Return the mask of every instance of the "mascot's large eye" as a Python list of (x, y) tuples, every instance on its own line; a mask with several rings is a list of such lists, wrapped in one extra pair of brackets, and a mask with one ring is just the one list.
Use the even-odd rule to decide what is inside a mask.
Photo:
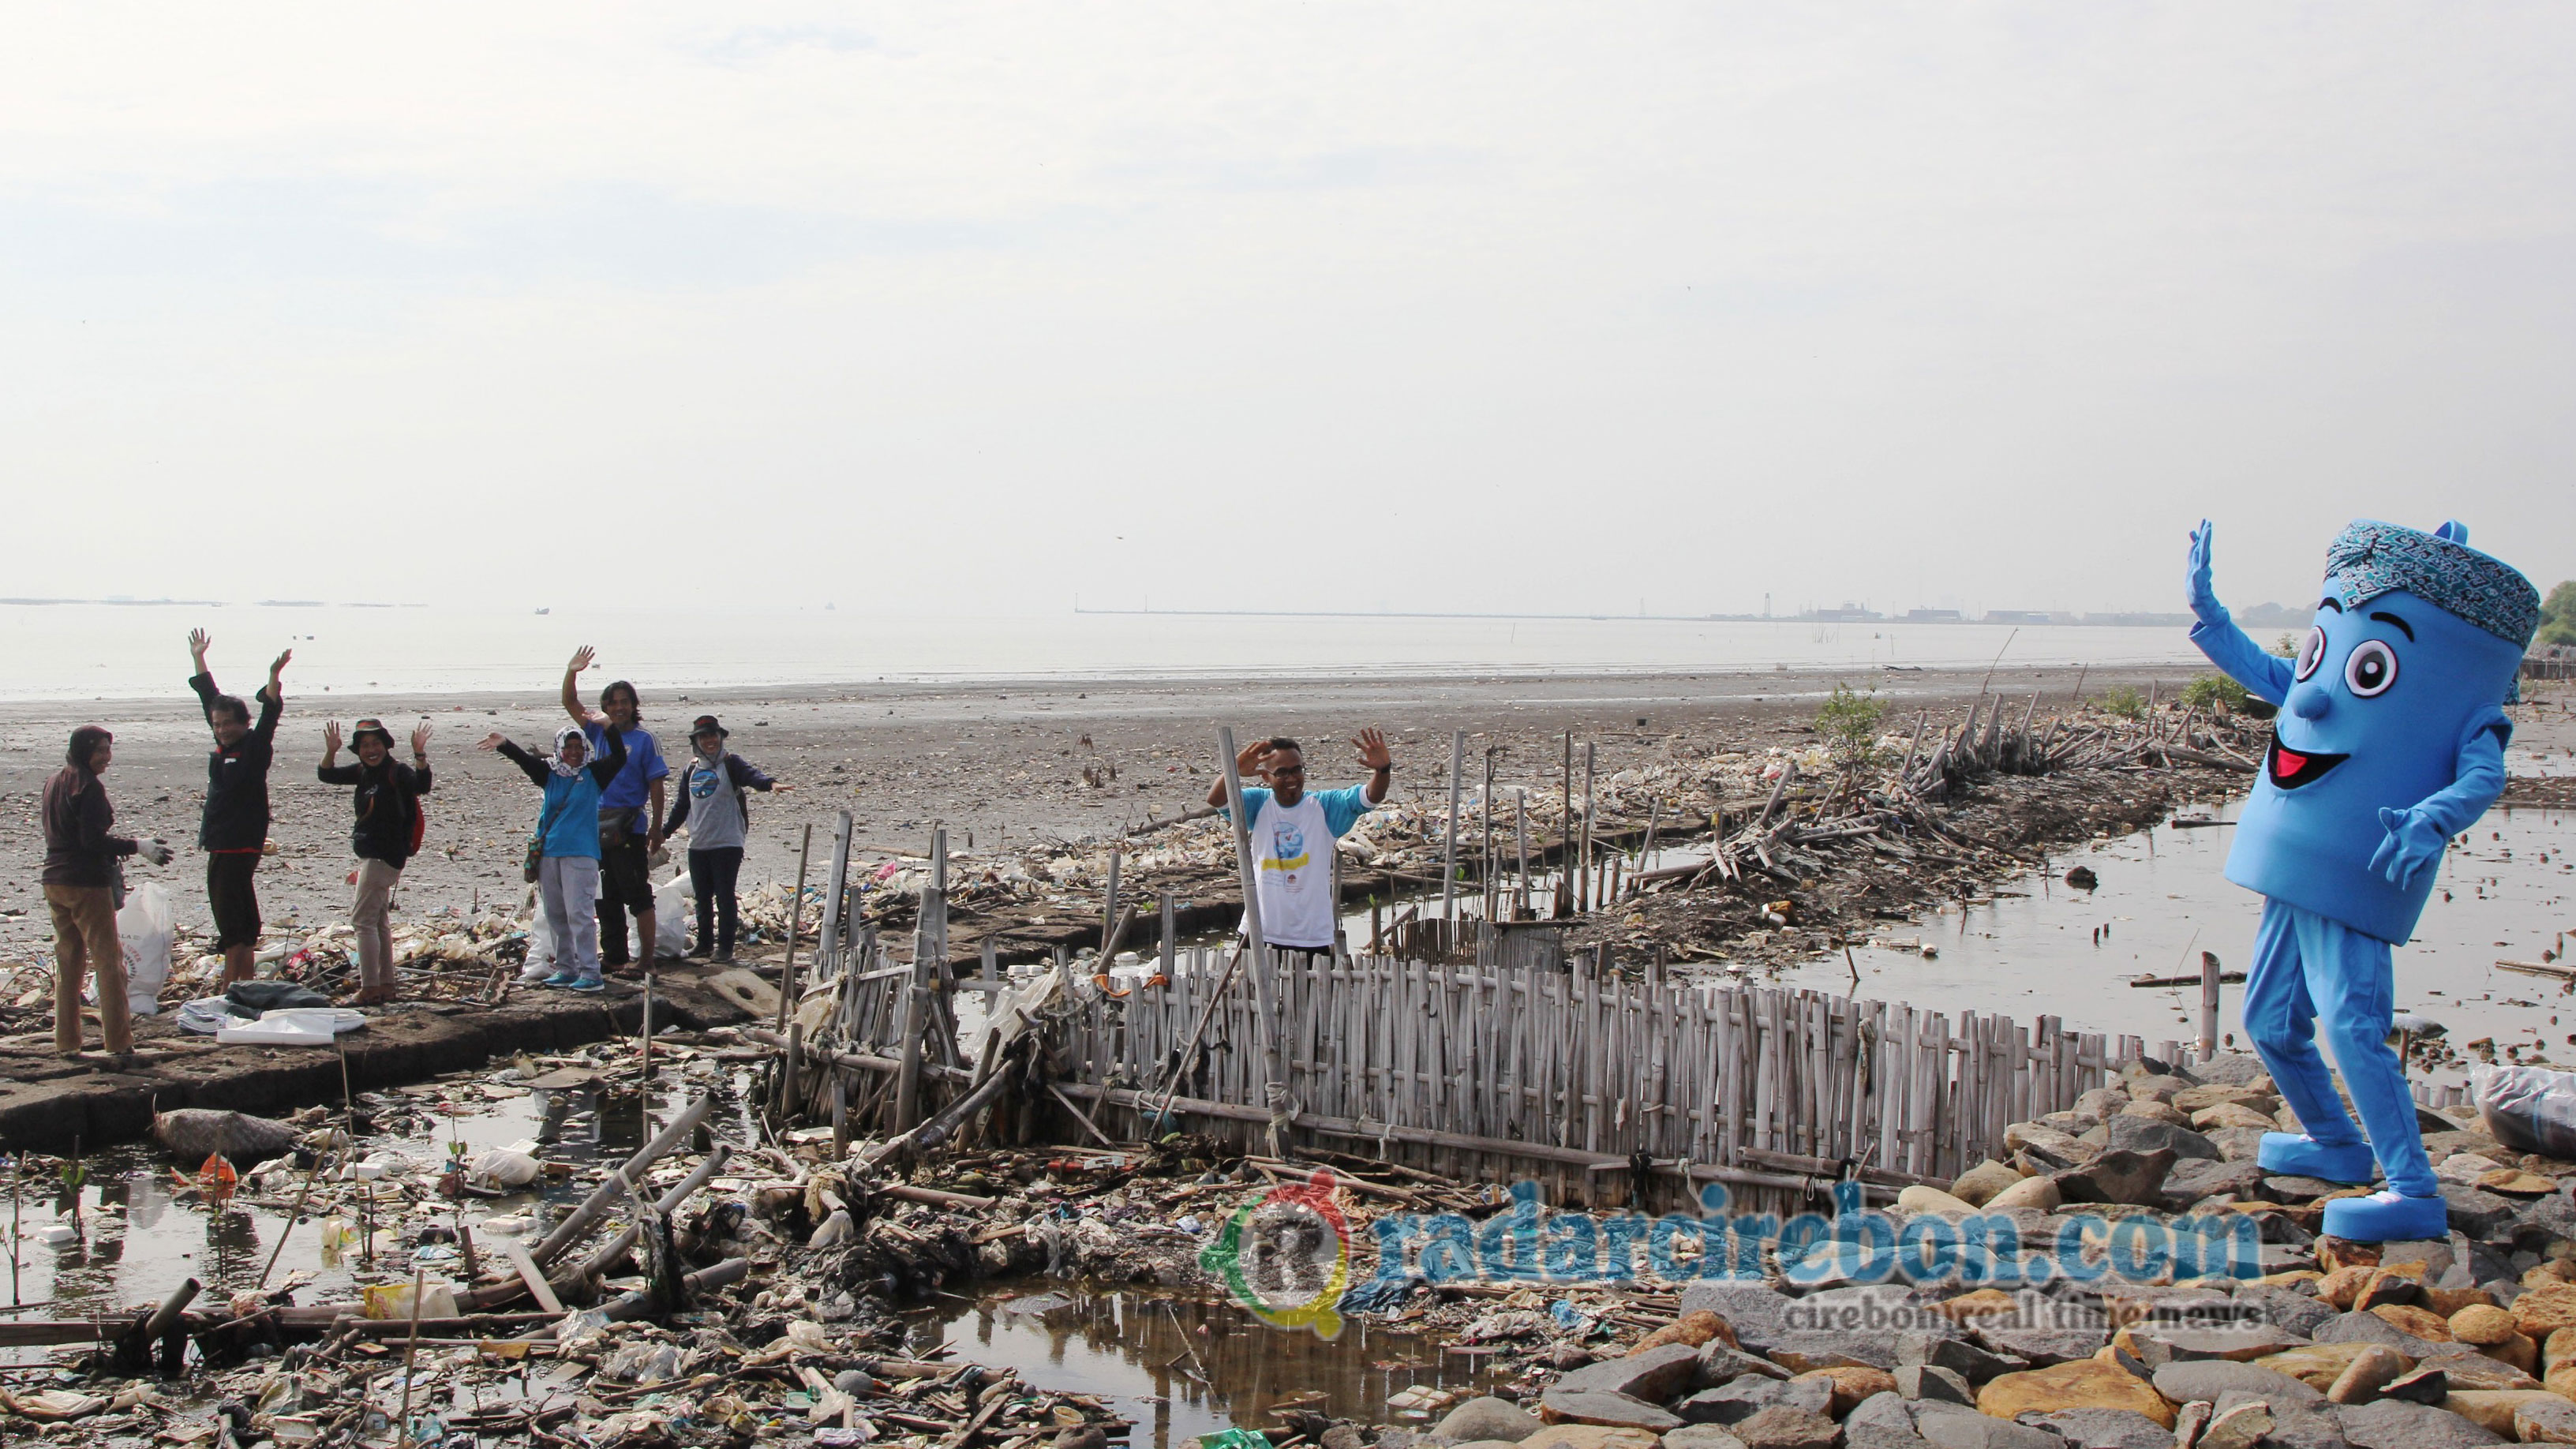
[(2313, 626), (2301, 646), (2296, 661), (2295, 680), (2304, 681), (2315, 675), (2327, 645), (2327, 635), (2321, 626)]
[(2393, 686), (2398, 674), (2398, 657), (2390, 645), (2378, 639), (2365, 639), (2349, 654), (2345, 667), (2346, 682), (2355, 697), (2370, 698), (2384, 693)]

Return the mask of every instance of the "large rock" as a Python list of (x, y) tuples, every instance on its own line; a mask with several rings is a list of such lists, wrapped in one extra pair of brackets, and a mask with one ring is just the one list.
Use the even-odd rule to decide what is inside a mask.
[(1729, 1325), (1740, 1345), (1760, 1351), (1759, 1344), (1784, 1332), (1783, 1319), (1794, 1300), (1764, 1283), (1742, 1280), (1694, 1282), (1683, 1289), (1677, 1305), (1682, 1316), (1701, 1311), (1712, 1312)]
[(1985, 1205), (1989, 1212), (2006, 1213), (2024, 1211), (2043, 1213), (2054, 1212), (2063, 1202), (2063, 1194), (2055, 1181), (2048, 1177), (2035, 1176), (2019, 1179), (1993, 1196)]
[(2254, 1364), (2215, 1359), (2170, 1362), (2154, 1370), (2153, 1387), (2163, 1396), (2178, 1403), (2202, 1400), (2214, 1402), (2230, 1392), (2249, 1393), (2277, 1406), (2318, 1402), (2322, 1397), (2318, 1390), (2295, 1378)]
[(2529, 1390), (2455, 1390), (2446, 1397), (2440, 1407), (2466, 1418), (2503, 1438), (2512, 1438), (2518, 1409), (2528, 1404), (2553, 1400), (2568, 1402), (2544, 1390)]
[(2161, 1150), (2171, 1150), (2177, 1158), (2203, 1158), (2215, 1160), (2221, 1157), (2218, 1148), (2208, 1137), (2190, 1127), (2125, 1112), (2106, 1121), (2110, 1148), (2146, 1154)]
[(1571, 1390), (1551, 1386), (1541, 1396), (1540, 1419), (1549, 1424), (1574, 1424), (1642, 1430), (1657, 1435), (1686, 1421), (1656, 1404), (1624, 1394), (1600, 1390)]
[(2385, 1346), (2365, 1342), (2309, 1344), (2257, 1361), (2256, 1366), (2273, 1370), (2295, 1378), (2322, 1392), (2328, 1390), (2349, 1367), (2372, 1348)]
[(2193, 1072), (2204, 1084), (2219, 1084), (2261, 1090), (2269, 1089), (2270, 1079), (2258, 1056), (2246, 1051), (2228, 1050), (2216, 1053), (2207, 1060), (2195, 1065)]
[(1477, 1440), (1522, 1440), (1544, 1427), (1538, 1419), (1516, 1404), (1496, 1397), (1485, 1396), (1468, 1400), (1450, 1411), (1434, 1428), (1436, 1434), (1461, 1443)]
[(2451, 1227), (2473, 1238), (2484, 1239), (2513, 1225), (2521, 1214), (2522, 1205), (2517, 1201), (2475, 1186), (2456, 1183), (2441, 1184)]
[(2338, 1414), (2347, 1441), (2363, 1449), (2471, 1449), (2475, 1446), (2504, 1442), (2501, 1436), (2447, 1410), (2393, 1400), (2381, 1400), (2370, 1404), (2343, 1408)]
[(2250, 1309), (2260, 1314), (2263, 1319), (2296, 1339), (2312, 1339), (2316, 1331), (2335, 1315), (2334, 1308), (2308, 1295), (2270, 1284), (2246, 1283), (2238, 1286), (2233, 1298), (2241, 1310)]
[(2336, 1404), (2361, 1404), (2377, 1399), (2383, 1389), (2411, 1370), (2412, 1362), (2392, 1348), (2377, 1344), (2358, 1345), (2359, 1352), (2327, 1388), (2326, 1397)]
[(2244, 1363), (2287, 1350), (2301, 1342), (2266, 1322), (2259, 1321), (2236, 1328), (2143, 1327), (2131, 1331), (2132, 1350), (2151, 1367), (2171, 1362), (2201, 1360), (2231, 1360)]
[(2523, 1443), (2576, 1444), (2576, 1402), (2552, 1395), (2542, 1400), (2536, 1400), (2517, 1408), (2511, 1437)]
[(1694, 1423), (1737, 1424), (1770, 1406), (1785, 1405), (1820, 1414), (1828, 1413), (1833, 1405), (1834, 1384), (1823, 1378), (1770, 1379), (1748, 1375), (1725, 1385), (1692, 1393), (1675, 1406), (1680, 1419)]
[[(1662, 1436), (1662, 1449), (1744, 1449), (1743, 1442), (1725, 1427), (1709, 1424), (1687, 1424), (1666, 1432)], [(1891, 1445), (1883, 1449), (1898, 1449)]]
[(2314, 1336), (2317, 1343), (2377, 1343), (2394, 1349), (2410, 1358), (2419, 1360), (2440, 1351), (2440, 1341), (2427, 1340), (2405, 1332), (2380, 1314), (2368, 1312), (2348, 1312), (2336, 1316), (2321, 1327)]
[(2169, 1449), (2176, 1442), (2173, 1432), (2149, 1417), (2131, 1410), (2083, 1408), (2029, 1416), (2024, 1423), (2061, 1434), (2075, 1449)]
[(2034, 1365), (2047, 1366), (2088, 1359), (2104, 1345), (2108, 1331), (2099, 1328), (2032, 1326), (2020, 1327), (1980, 1324), (1975, 1331), (1976, 1340), (1993, 1352), (2022, 1359)]
[(1810, 1371), (1791, 1381), (1824, 1382), (1830, 1386), (1831, 1396), (1827, 1414), (1837, 1419), (1843, 1418), (1861, 1403), (1879, 1394), (1898, 1390), (1896, 1380), (1889, 1371), (1869, 1365), (1843, 1365)]
[(2274, 1419), (2268, 1404), (2259, 1400), (2239, 1403), (2219, 1409), (2195, 1440), (2202, 1449), (2253, 1449), (2274, 1428)]
[(1975, 1407), (1976, 1393), (1965, 1378), (1953, 1370), (1936, 1365), (1913, 1364), (1900, 1366), (1894, 1373), (1895, 1391), (1906, 1401), (1932, 1400), (1956, 1403), (1966, 1407)]
[(1952, 1195), (1973, 1205), (1984, 1206), (1998, 1193), (2024, 1180), (2018, 1172), (2002, 1163), (1989, 1159), (1979, 1163), (1955, 1180), (1950, 1190)]
[(1701, 1347), (1690, 1387), (1697, 1389), (1712, 1388), (1749, 1375), (1780, 1379), (1789, 1377), (1788, 1371), (1752, 1353), (1719, 1340), (1713, 1340)]
[(1822, 1415), (1784, 1405), (1773, 1405), (1734, 1426), (1733, 1431), (1748, 1449), (1837, 1449), (1842, 1443), (1842, 1432), (1833, 1420)]
[(2303, 1406), (2273, 1406), (2274, 1426), (2264, 1441), (2269, 1449), (2348, 1449), (2336, 1410), (2331, 1404), (2317, 1403)]
[(2205, 1134), (2220, 1130), (2247, 1128), (2267, 1130), (2274, 1120), (2270, 1113), (2245, 1104), (2224, 1101), (2189, 1113), (2188, 1122), (2192, 1129)]
[(1985, 1414), (2010, 1420), (2026, 1412), (2050, 1413), (2073, 1408), (2106, 1408), (2135, 1410), (2170, 1428), (2174, 1410), (2151, 1384), (2116, 1364), (2089, 1359), (1997, 1377), (1979, 1390), (1978, 1409)]
[(1656, 1449), (1658, 1441), (1656, 1434), (1637, 1429), (1570, 1423), (1544, 1426), (1540, 1431), (1521, 1441), (1521, 1449)]
[(1898, 1212), (1908, 1216), (1931, 1213), (1953, 1218), (1963, 1217), (1976, 1211), (1975, 1205), (1952, 1194), (1927, 1185), (1915, 1184), (1901, 1189), (1894, 1205)]
[(1630, 1356), (1669, 1344), (1681, 1344), (1695, 1349), (1713, 1340), (1732, 1341), (1732, 1330), (1726, 1322), (1712, 1311), (1700, 1310), (1679, 1315), (1676, 1319), (1649, 1333), (1630, 1349)]
[(1927, 1401), (1915, 1405), (1915, 1421), (1918, 1434), (1938, 1449), (2065, 1449), (2065, 1441), (2050, 1431), (1951, 1406)]
[(1846, 1449), (1926, 1449), (1926, 1443), (1916, 1431), (1913, 1418), (1906, 1405), (1895, 1393), (1876, 1395), (1854, 1408), (1842, 1423)]
[(2070, 1168), (2091, 1160), (2100, 1150), (2070, 1134), (2033, 1122), (2009, 1124), (2005, 1132), (2006, 1149), (2051, 1169)]
[(1678, 1343), (1654, 1347), (1622, 1358), (1599, 1361), (1567, 1372), (1551, 1388), (1569, 1392), (1608, 1391), (1659, 1404), (1677, 1397), (1690, 1388), (1701, 1362), (1701, 1349)]
[(2576, 1327), (2576, 1284), (2549, 1282), (2527, 1289), (2515, 1298), (2511, 1306), (2518, 1330), (2528, 1336), (2542, 1340), (2561, 1328)]
[(1919, 1332), (1900, 1334), (1896, 1343), (1898, 1366), (1936, 1366), (1955, 1373), (1971, 1384), (1980, 1384), (2004, 1373), (2020, 1371), (2032, 1366), (2028, 1360), (1991, 1351), (1963, 1338)]
[(1805, 1296), (1785, 1318), (1785, 1326), (1765, 1342), (1738, 1325), (1739, 1342), (1797, 1373), (1845, 1364), (1863, 1364), (1891, 1370), (1895, 1365), (1896, 1325), (1920, 1313), (1907, 1289), (1897, 1284), (1833, 1288)]
[(2257, 1162), (2265, 1129), (2248, 1127), (2220, 1129), (2204, 1133), (2219, 1150), (2222, 1160), (2233, 1162)]
[(2081, 1167), (2058, 1172), (2052, 1177), (2066, 1203), (2117, 1203), (2150, 1206), (2158, 1204), (2163, 1184), (2179, 1155), (2168, 1146), (2147, 1152), (2124, 1149), (2106, 1150)]
[(2227, 1192), (2240, 1201), (2254, 1200), (2261, 1191), (2263, 1176), (2260, 1167), (2250, 1162), (2225, 1160), (2221, 1158), (2191, 1158), (2177, 1161), (2161, 1186), (2162, 1206), (2178, 1212), (2214, 1195)]

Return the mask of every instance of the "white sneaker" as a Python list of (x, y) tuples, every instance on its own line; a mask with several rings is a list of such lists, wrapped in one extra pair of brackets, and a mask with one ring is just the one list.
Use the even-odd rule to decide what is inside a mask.
[(554, 973), (553, 963), (532, 958), (523, 967), (517, 979), (523, 984), (532, 984), (541, 982)]

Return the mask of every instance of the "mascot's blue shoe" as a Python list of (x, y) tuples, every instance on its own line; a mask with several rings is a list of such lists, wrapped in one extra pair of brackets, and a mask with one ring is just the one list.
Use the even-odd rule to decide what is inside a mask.
[(2322, 1225), (2324, 1235), (2360, 1242), (2392, 1242), (2447, 1238), (2449, 1231), (2446, 1200), (2440, 1197), (2408, 1197), (2389, 1190), (2363, 1197), (2336, 1199), (2326, 1202)]
[(2258, 1165), (2268, 1173), (2304, 1176), (2341, 1184), (2360, 1184), (2372, 1181), (2379, 1173), (2375, 1155), (2367, 1142), (2344, 1145), (2324, 1145), (2303, 1134), (2273, 1132), (2263, 1134), (2258, 1153)]

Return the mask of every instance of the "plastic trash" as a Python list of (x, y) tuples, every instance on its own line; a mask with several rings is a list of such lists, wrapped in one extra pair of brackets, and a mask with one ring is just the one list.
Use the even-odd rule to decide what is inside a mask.
[(668, 1343), (634, 1342), (622, 1347), (601, 1365), (601, 1374), (610, 1379), (639, 1384), (661, 1383), (678, 1377), (682, 1360), (680, 1346)]
[(2576, 1074), (2537, 1067), (2480, 1065), (2470, 1071), (2471, 1098), (2477, 1106), (2489, 1135), (2502, 1145), (2515, 1151), (2562, 1159), (2576, 1157)]
[(332, 1046), (337, 1034), (365, 1027), (366, 1019), (362, 1011), (325, 1007), (317, 1008), (292, 1008), (264, 1011), (256, 1021), (227, 1027), (216, 1033), (216, 1040), (224, 1045), (245, 1044), (293, 1046)]
[(175, 935), (175, 917), (167, 889), (158, 881), (148, 881), (131, 891), (116, 920), (127, 976), (128, 1006), (133, 1015), (149, 1016), (159, 1013), (158, 995), (169, 974), (171, 948)]
[(238, 1024), (242, 1019), (234, 1014), (224, 996), (194, 998), (181, 1006), (175, 1016), (175, 1024), (180, 1030), (192, 1033), (213, 1035), (227, 1026)]
[(654, 950), (657, 956), (669, 960), (677, 960), (686, 954), (688, 925), (693, 916), (686, 872), (682, 871), (655, 886), (653, 894), (656, 919)]
[[(413, 1317), (413, 1285), (408, 1281), (364, 1287), (362, 1291), (364, 1314), (367, 1319), (407, 1321)], [(423, 1285), (419, 1299), (419, 1317), (426, 1319), (453, 1318), (459, 1316), (453, 1288), (444, 1282)]]
[(294, 1128), (276, 1120), (228, 1110), (190, 1108), (155, 1114), (151, 1129), (154, 1139), (177, 1159), (186, 1163), (219, 1156), (240, 1164), (255, 1164), (279, 1157), (291, 1150), (299, 1136)]
[(854, 1225), (846, 1210), (836, 1208), (813, 1232), (807, 1245), (809, 1249), (819, 1249), (839, 1243), (850, 1235)]
[(292, 982), (265, 980), (238, 982), (225, 992), (224, 999), (233, 1005), (237, 1015), (253, 1015), (271, 1010), (289, 1008), (322, 1008), (331, 1005), (328, 995)]
[(480, 1154), (469, 1166), (468, 1177), (474, 1184), (506, 1190), (523, 1188), (536, 1180), (542, 1172), (542, 1164), (534, 1157), (524, 1152), (496, 1148)]

